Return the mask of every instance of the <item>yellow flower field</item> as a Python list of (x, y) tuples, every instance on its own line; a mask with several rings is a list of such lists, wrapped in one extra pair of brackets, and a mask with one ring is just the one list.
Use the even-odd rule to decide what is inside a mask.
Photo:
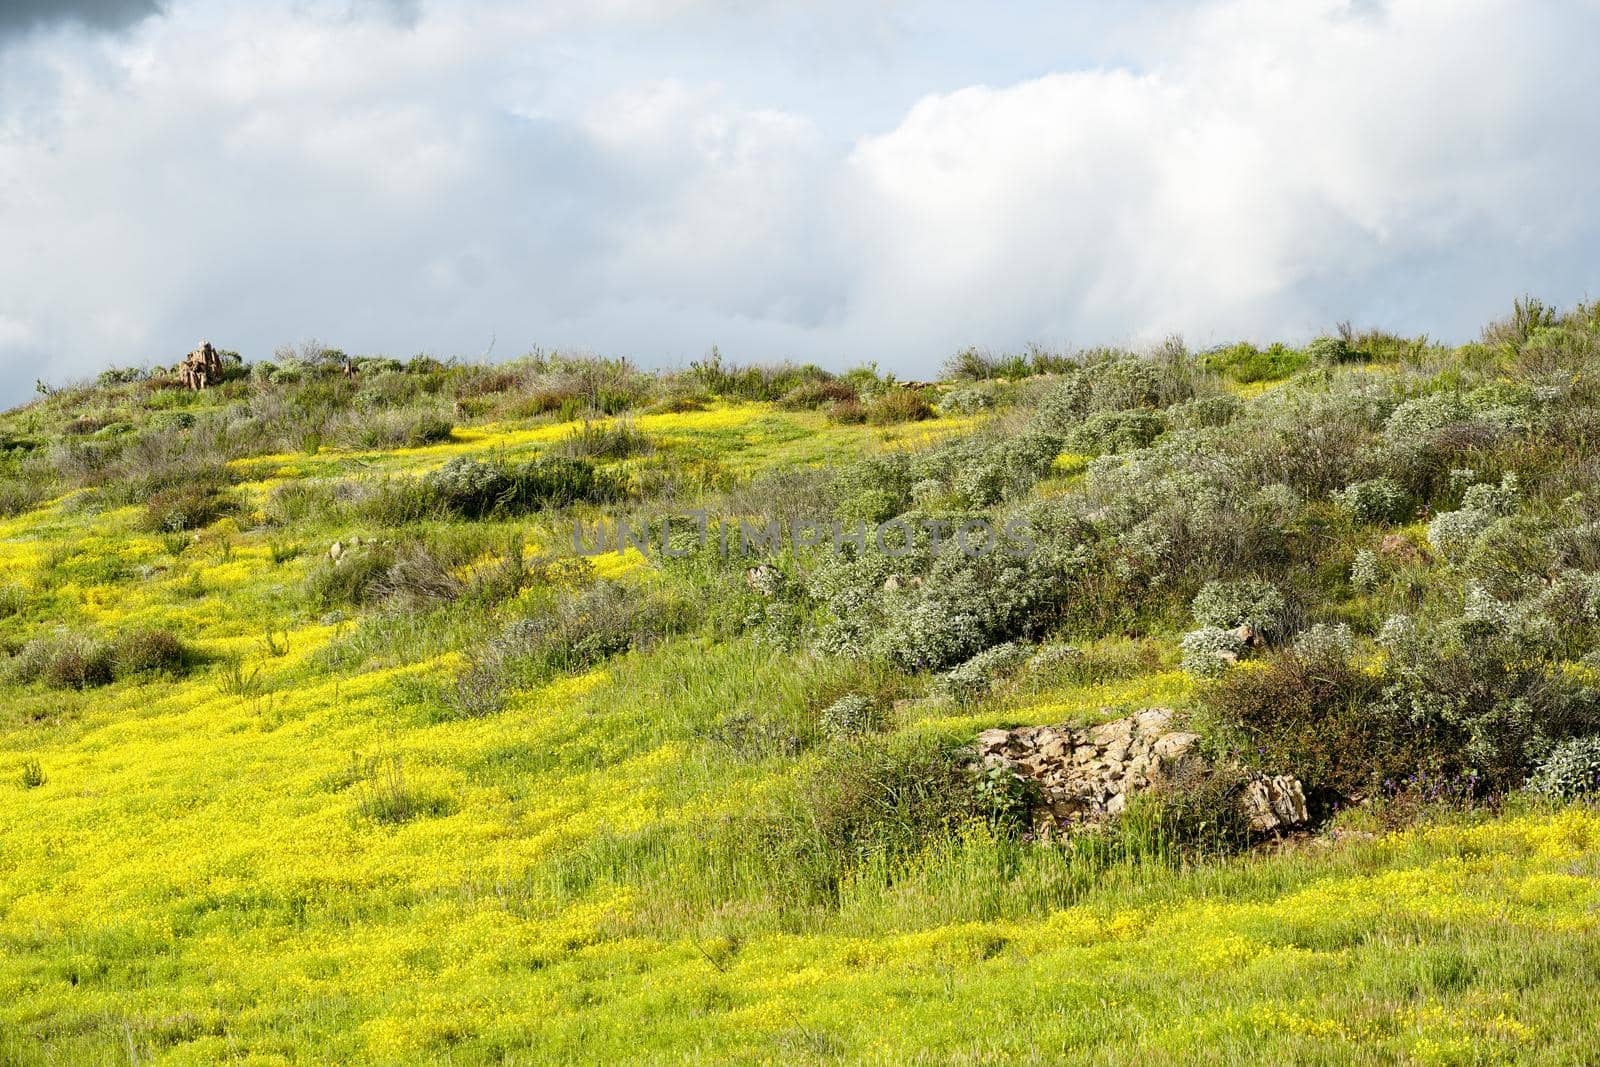
[[(1600, 946), (1600, 816), (1588, 808), (1519, 806), (1501, 815), (1461, 815), (1375, 838), (1359, 833), (1197, 865), (1133, 857), (1102, 864), (1070, 851), (1019, 848), (976, 823), (911, 856), (863, 858), (829, 903), (780, 899), (745, 865), (749, 813), (780, 802), (821, 757), (730, 759), (709, 742), (737, 710), (796, 706), (853, 680), (852, 669), (738, 637), (679, 636), (513, 694), (495, 715), (441, 717), (434, 704), (467, 662), (445, 636), (479, 624), (435, 608), (378, 616), (315, 609), (304, 590), (335, 540), (361, 531), (327, 524), (283, 531), (245, 517), (177, 541), (140, 529), (138, 506), (88, 510), (63, 497), (0, 521), (0, 582), (20, 586), (34, 608), (10, 625), (18, 642), (63, 626), (110, 634), (138, 625), (178, 630), (201, 660), (193, 670), (82, 689), (0, 689), (0, 1059), (13, 1063), (600, 1062), (1581, 1062), (1593, 1054), (1587, 989), (1569, 983)], [(666, 450), (706, 455), (739, 475), (905, 446), (959, 429), (954, 419), (881, 431), (745, 403), (633, 420)], [(1153, 705), (1185, 705), (1194, 686), (1166, 642), (1148, 670), (1012, 695), (992, 707), (905, 703), (905, 735), (960, 740), (995, 722), (1086, 722)], [(262, 509), (276, 487), (350, 470), (412, 478), (459, 454), (537, 454), (566, 428), (483, 424), (414, 450), (253, 457), (240, 492)], [(592, 577), (671, 590), (676, 579), (635, 551), (591, 558)], [(491, 532), (559, 546), (565, 531), (533, 520), (496, 520)], [(1084, 462), (1069, 457), (1046, 492), (1074, 492)], [(493, 569), (494, 555), (478, 552), (453, 575), (464, 582)]]

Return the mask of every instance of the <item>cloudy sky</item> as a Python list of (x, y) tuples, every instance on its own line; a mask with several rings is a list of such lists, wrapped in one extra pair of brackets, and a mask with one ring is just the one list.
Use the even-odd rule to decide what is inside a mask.
[(1137, 343), (1180, 331), (1192, 345), (1324, 332), (1340, 319), (1463, 340), (1525, 290), (1565, 304), (1600, 292), (1600, 2), (1461, 0), (1120, 0), (1116, 3), (697, 0), (3, 0), (0, 4), (0, 404), (113, 364), (172, 362), (203, 337), (255, 357), (311, 336), (355, 352), (511, 357), (541, 343), (682, 365), (714, 344), (739, 360), (806, 359), (837, 367), (874, 359), (907, 375), (927, 372), (961, 345)]

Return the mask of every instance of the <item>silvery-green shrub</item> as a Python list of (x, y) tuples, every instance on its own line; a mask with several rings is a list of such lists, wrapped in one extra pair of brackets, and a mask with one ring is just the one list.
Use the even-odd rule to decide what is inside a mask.
[(882, 724), (882, 716), (879, 708), (873, 701), (863, 695), (852, 693), (842, 697), (826, 708), (819, 714), (819, 726), (826, 735), (836, 738), (846, 738), (872, 732), (880, 728)]
[(1428, 527), (1429, 542), (1447, 561), (1458, 562), (1464, 558), (1480, 534), (1495, 520), (1489, 513), (1473, 509), (1463, 509), (1456, 511), (1441, 513), (1432, 520)]
[(1507, 473), (1499, 484), (1481, 483), (1470, 486), (1465, 490), (1462, 507), (1455, 511), (1441, 513), (1428, 526), (1428, 536), (1431, 544), (1451, 563), (1462, 562), (1479, 538), (1497, 519), (1512, 513), (1516, 509), (1519, 493), (1518, 482), (1515, 473)]
[(992, 409), (996, 402), (992, 392), (974, 387), (966, 387), (954, 390), (945, 396), (939, 405), (941, 411), (949, 414), (960, 415), (971, 415)]
[(1559, 743), (1540, 761), (1528, 783), (1529, 788), (1536, 792), (1562, 799), (1591, 795), (1600, 791), (1600, 734), (1572, 739)]
[(1312, 363), (1323, 366), (1331, 366), (1362, 358), (1362, 354), (1351, 347), (1340, 337), (1324, 336), (1313, 339), (1303, 349), (1304, 354)]
[(1381, 581), (1381, 569), (1377, 554), (1370, 549), (1364, 548), (1357, 551), (1352, 562), (1350, 580), (1353, 587), (1362, 592), (1369, 593), (1376, 590)]
[(1165, 412), (1168, 424), (1174, 428), (1187, 429), (1210, 428), (1226, 426), (1243, 410), (1243, 403), (1236, 397), (1225, 393), (1212, 396), (1198, 397), (1173, 406)]
[(1219, 580), (1206, 583), (1195, 597), (1192, 604), (1193, 617), (1200, 626), (1227, 629), (1248, 625), (1271, 638), (1282, 633), (1286, 622), (1287, 606), (1284, 596), (1275, 585), (1263, 579), (1248, 578), (1233, 580)]
[(913, 502), (921, 507), (938, 500), (945, 490), (943, 483), (937, 479), (927, 478), (918, 481), (912, 487), (911, 494)]
[(1307, 660), (1322, 662), (1330, 661), (1347, 662), (1356, 655), (1358, 648), (1355, 636), (1348, 625), (1340, 623), (1331, 624), (1321, 623), (1308, 628), (1297, 636), (1292, 646), (1295, 653)]
[(1468, 418), (1470, 413), (1466, 405), (1457, 394), (1446, 392), (1430, 394), (1405, 401), (1390, 414), (1384, 426), (1384, 435), (1392, 442), (1402, 445), (1420, 445), (1435, 431)]
[(1333, 494), (1334, 502), (1356, 522), (1363, 525), (1400, 523), (1410, 518), (1411, 504), (1409, 494), (1393, 479), (1382, 477), (1353, 483)]
[(978, 653), (942, 675), (939, 681), (939, 689), (962, 701), (969, 701), (984, 695), (1000, 680), (1026, 663), (1029, 657), (1029, 650), (1025, 647), (1009, 641)]
[(1214, 626), (1205, 626), (1184, 634), (1180, 642), (1182, 654), (1181, 665), (1183, 670), (1198, 677), (1216, 677), (1247, 651), (1244, 642), (1232, 631)]
[(1094, 455), (1111, 454), (1145, 448), (1165, 431), (1166, 423), (1159, 413), (1145, 409), (1097, 412), (1086, 419), (1066, 435), (1065, 444), (1068, 449), (1079, 454)]
[(1050, 643), (1042, 646), (1029, 658), (1027, 666), (1030, 673), (1037, 675), (1050, 675), (1075, 666), (1083, 661), (1084, 653), (1082, 649), (1072, 645), (1060, 643)]

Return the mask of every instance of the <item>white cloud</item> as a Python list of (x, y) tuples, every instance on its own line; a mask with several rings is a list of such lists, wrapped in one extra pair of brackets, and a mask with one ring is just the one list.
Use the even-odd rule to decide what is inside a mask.
[[(1351, 318), (1461, 337), (1525, 286), (1559, 301), (1583, 296), (1600, 265), (1600, 214), (1588, 192), (1600, 141), (1600, 7), (1583, 1), (1534, 8), (1491, 0), (1286, 4), (1246, 0), (1149, 9), (1137, 14), (1142, 36), (1118, 38), (1127, 63), (929, 93), (877, 130), (820, 102), (810, 109), (804, 79), (789, 71), (775, 81), (686, 51), (671, 78), (633, 73), (707, 23), (716, 4), (617, 2), (606, 6), (432, 3), (393, 15), (389, 7), (303, 0), (283, 5), (181, 3), (118, 37), (51, 31), (0, 43), (0, 401), (21, 400), (37, 376), (61, 379), (111, 363), (174, 359), (203, 334), (252, 355), (313, 334), (357, 350), (480, 352), (492, 335), (502, 356), (534, 341), (586, 345), (658, 362), (690, 358), (715, 341), (741, 358), (873, 359), (924, 372), (962, 344), (1140, 340), (1182, 330), (1193, 342), (1308, 332)], [(742, 6), (726, 43), (794, 26), (794, 13)], [(892, 67), (892, 48), (961, 51), (963, 40), (875, 34), (861, 46)], [(852, 88), (865, 116), (883, 110), (870, 61)], [(819, 81), (810, 98), (835, 101), (849, 93)], [(847, 63), (820, 67), (819, 80), (845, 76)]]
[[(1140, 75), (1119, 71), (1054, 75), (1003, 90), (973, 89), (922, 100), (895, 131), (861, 142), (850, 161), (871, 192), (874, 300), (919, 305), (929, 344), (966, 329), (973, 339), (1012, 342), (1034, 334), (1091, 340), (1182, 331), (1205, 339), (1272, 330), (1304, 335), (1344, 316), (1395, 315), (1412, 327), (1465, 331), (1524, 285), (1553, 287), (1559, 297), (1581, 296), (1600, 259), (1587, 251), (1599, 220), (1585, 201), (1600, 121), (1570, 105), (1600, 89), (1600, 71), (1586, 53), (1600, 25), (1593, 6), (1571, 7), (1562, 19), (1529, 16), (1519, 5), (1400, 1), (1366, 17), (1337, 2), (1313, 6), (1252, 2), (1217, 5), (1185, 19), (1170, 51)], [(1461, 278), (1469, 292), (1440, 287), (1427, 273)]]

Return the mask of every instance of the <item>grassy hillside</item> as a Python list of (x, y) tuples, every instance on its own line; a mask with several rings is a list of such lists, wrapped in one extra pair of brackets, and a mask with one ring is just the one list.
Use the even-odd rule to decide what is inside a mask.
[[(1465, 347), (1351, 332), (1296, 347), (956, 356), (940, 385), (706, 360), (680, 373), (644, 374), (622, 362), (544, 355), (497, 367), (358, 359), (310, 345), (255, 365), (232, 361), (223, 386), (188, 393), (161, 371), (115, 370), (0, 417), (0, 1058), (8, 1062), (1153, 1062), (1584, 1062), (1600, 960), (1600, 651), (1600, 309), (1553, 312), (1530, 300)], [(1138, 796), (1117, 821), (1058, 840), (1035, 839), (1025, 784), (973, 765), (969, 744), (990, 726), (1103, 721), (1151, 706), (1170, 707), (1204, 739), (1206, 768)], [(1228, 814), (1245, 770), (1298, 775), (1311, 798), (1315, 832), (1264, 838)], [(652, 548), (582, 554), (573, 543), (620, 521)], [(776, 519), (788, 543), (721, 551)], [(951, 531), (984, 521), (991, 550), (967, 553)]]

